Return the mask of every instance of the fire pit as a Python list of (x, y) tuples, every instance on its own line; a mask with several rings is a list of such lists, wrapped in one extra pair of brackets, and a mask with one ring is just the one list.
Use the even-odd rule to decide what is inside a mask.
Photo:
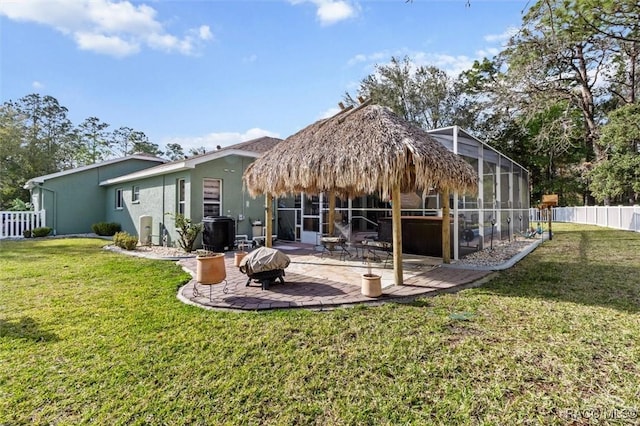
[(290, 261), (288, 256), (276, 249), (264, 247), (261, 247), (247, 254), (241, 261), (239, 267), (240, 271), (248, 276), (246, 286), (250, 286), (251, 280), (255, 280), (261, 283), (262, 289), (265, 290), (277, 279), (282, 283), (284, 283), (285, 268), (289, 265)]

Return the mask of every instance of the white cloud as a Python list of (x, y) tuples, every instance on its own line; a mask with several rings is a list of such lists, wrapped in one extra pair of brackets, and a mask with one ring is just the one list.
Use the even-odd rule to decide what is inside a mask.
[(12, 20), (38, 23), (51, 27), (72, 38), (80, 49), (118, 57), (130, 56), (137, 53), (145, 46), (152, 49), (191, 55), (195, 54), (203, 41), (214, 39), (209, 27), (205, 25), (188, 30), (183, 36), (170, 34), (165, 27), (157, 18), (157, 10), (144, 4), (135, 5), (129, 1), (101, 0), (33, 0), (31, 1), (0, 2), (0, 14)]
[(381, 51), (366, 55), (364, 54), (358, 54), (348, 60), (347, 65), (351, 66), (355, 65), (359, 63), (371, 63), (383, 60), (389, 60), (394, 53), (387, 51)]
[(346, 0), (290, 0), (290, 3), (294, 5), (306, 3), (311, 3), (317, 7), (316, 16), (322, 25), (331, 25), (341, 21), (355, 17), (359, 11), (359, 6), (354, 2)]
[(213, 39), (213, 35), (211, 31), (209, 26), (205, 25), (202, 25), (198, 30), (198, 32), (200, 39), (205, 40), (209, 40)]
[(490, 48), (482, 49), (477, 51), (476, 54), (479, 58), (490, 58), (495, 56), (499, 54), (501, 50), (497, 48), (493, 48), (489, 47)]
[(318, 8), (317, 13), (318, 18), (323, 25), (330, 25), (343, 20), (348, 19), (356, 15), (357, 11), (352, 5), (344, 1), (318, 1), (320, 2), (315, 2)]
[(243, 133), (237, 132), (230, 132), (210, 133), (202, 136), (188, 137), (172, 137), (166, 138), (163, 142), (164, 145), (171, 143), (177, 143), (181, 145), (186, 155), (192, 149), (203, 147), (208, 151), (215, 150), (217, 146), (225, 147), (231, 145), (250, 140), (265, 136), (274, 137), (280, 137), (278, 133), (258, 128), (252, 128)]
[(423, 66), (432, 65), (444, 71), (451, 76), (457, 76), (462, 72), (471, 68), (475, 59), (464, 55), (458, 55), (456, 56), (444, 54), (436, 54), (419, 52), (414, 55), (412, 59), (416, 66)]
[(331, 117), (335, 115), (341, 111), (342, 110), (338, 107), (332, 107), (321, 113), (318, 119), (323, 119)]
[(508, 27), (503, 33), (499, 34), (490, 34), (484, 36), (484, 40), (490, 43), (495, 43), (497, 42), (502, 44), (508, 42), (509, 38), (517, 33), (518, 29), (515, 27)]
[(414, 51), (405, 48), (397, 49), (393, 51), (387, 50), (370, 53), (359, 53), (347, 60), (347, 66), (353, 66), (362, 65), (365, 72), (370, 74), (375, 72), (375, 65), (385, 65), (389, 63), (392, 57), (401, 59), (408, 55), (410, 60), (416, 67), (421, 66), (435, 66), (443, 70), (453, 77), (458, 76), (461, 72), (471, 68), (475, 60), (481, 60), (486, 57), (489, 58), (496, 56), (508, 42), (509, 38), (517, 33), (518, 28), (514, 27), (510, 27), (500, 34), (484, 35), (484, 40), (490, 44), (500, 43), (500, 47), (490, 46), (477, 50), (472, 56), (462, 55), (453, 55), (442, 53), (438, 53), (419, 51)]
[(258, 58), (257, 54), (252, 54), (248, 56), (242, 58), (242, 61), (245, 63), (251, 63), (256, 62)]
[(433, 53), (418, 51), (412, 51), (408, 49), (399, 49), (394, 51), (381, 51), (368, 54), (358, 54), (347, 61), (349, 66), (360, 64), (364, 64), (365, 69), (370, 73), (375, 71), (374, 65), (385, 65), (390, 63), (391, 57), (401, 59), (408, 55), (410, 62), (416, 67), (423, 66), (436, 66), (451, 75), (456, 76), (461, 72), (471, 67), (473, 63), (474, 59), (464, 55), (460, 55), (456, 56), (438, 53)]
[(38, 81), (33, 81), (32, 84), (32, 88), (36, 90), (39, 90), (44, 88), (45, 86), (44, 84)]
[(348, 65), (351, 66), (355, 65), (359, 63), (366, 62), (367, 60), (367, 55), (363, 54), (356, 54), (355, 56), (348, 60)]
[(125, 57), (139, 52), (140, 48), (138, 44), (126, 41), (117, 36), (108, 36), (100, 34), (80, 32), (74, 33), (74, 38), (78, 46), (82, 50), (86, 50), (118, 57)]

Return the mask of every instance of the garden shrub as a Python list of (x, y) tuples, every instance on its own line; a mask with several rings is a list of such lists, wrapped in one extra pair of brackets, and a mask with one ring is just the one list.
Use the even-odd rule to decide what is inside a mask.
[(114, 234), (114, 244), (117, 246), (126, 250), (134, 250), (138, 243), (138, 237), (129, 234), (123, 231), (124, 232), (118, 232)]
[(91, 226), (93, 232), (100, 236), (112, 236), (121, 231), (121, 226), (119, 223), (111, 222), (98, 222)]
[(23, 237), (26, 238), (30, 238), (32, 235), (32, 231), (28, 229), (27, 229), (23, 231)]
[[(178, 244), (185, 252), (189, 253), (193, 251), (193, 247), (196, 240), (203, 227), (203, 223), (193, 223), (191, 219), (187, 218), (182, 214), (175, 214), (175, 223), (176, 231), (179, 236)], [(170, 213), (166, 213), (167, 215), (171, 215)]]
[(47, 227), (37, 227), (39, 228), (34, 228), (31, 233), (33, 237), (43, 237), (47, 236), (51, 233), (52, 229), (53, 228)]

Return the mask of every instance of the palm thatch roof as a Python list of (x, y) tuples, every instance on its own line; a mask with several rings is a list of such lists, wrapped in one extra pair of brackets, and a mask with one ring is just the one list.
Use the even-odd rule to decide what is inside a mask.
[(304, 192), (315, 194), (331, 191), (342, 197), (348, 198), (377, 192), (383, 200), (389, 200), (393, 186), (398, 185), (402, 192), (447, 188), (462, 193), (475, 193), (477, 189), (477, 175), (471, 166), (461, 158), (451, 152), (420, 128), (399, 117), (386, 107), (365, 104), (350, 111), (346, 111), (328, 119), (320, 120), (282, 141), (249, 166), (242, 177), (251, 196), (263, 194), (281, 196)]

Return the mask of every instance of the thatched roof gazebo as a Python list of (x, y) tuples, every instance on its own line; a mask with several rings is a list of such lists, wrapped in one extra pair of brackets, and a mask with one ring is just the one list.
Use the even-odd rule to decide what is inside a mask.
[[(251, 196), (265, 194), (267, 199), (267, 242), (271, 242), (271, 205), (273, 196), (291, 195), (302, 192), (317, 194), (324, 192), (329, 193), (329, 226), (333, 226), (333, 216), (336, 195), (345, 198), (378, 193), (382, 200), (392, 202), (394, 272), (396, 284), (402, 284), (402, 252), (400, 206), (401, 193), (425, 190), (434, 188), (441, 192), (444, 200), (448, 200), (450, 191), (465, 193), (475, 193), (477, 189), (477, 175), (468, 163), (448, 150), (422, 129), (398, 116), (388, 108), (377, 105), (369, 105), (365, 102), (356, 108), (348, 108), (330, 118), (318, 121), (281, 142), (250, 165), (243, 175), (244, 182)], [(445, 262), (449, 260), (449, 220), (443, 220), (443, 247), (447, 245), (443, 254)], [(443, 217), (449, 217), (449, 205), (444, 201)]]

